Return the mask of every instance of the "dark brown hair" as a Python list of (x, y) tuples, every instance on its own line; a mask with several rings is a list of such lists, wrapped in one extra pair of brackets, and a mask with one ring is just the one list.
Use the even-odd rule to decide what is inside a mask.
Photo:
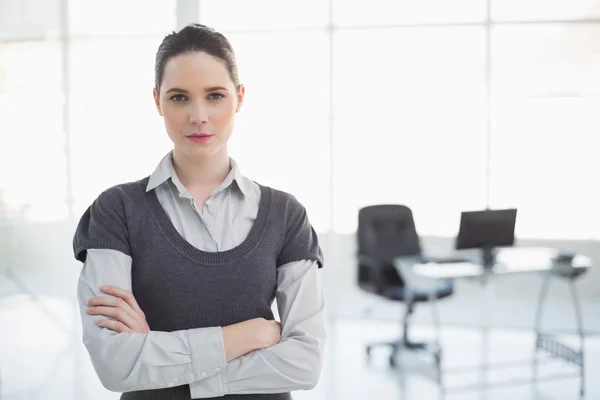
[(204, 52), (223, 61), (237, 90), (240, 85), (237, 64), (234, 52), (230, 43), (224, 35), (207, 26), (193, 23), (183, 28), (180, 31), (171, 33), (165, 37), (160, 45), (156, 54), (155, 67), (155, 90), (159, 93), (163, 78), (166, 63), (172, 58), (178, 55), (195, 52)]

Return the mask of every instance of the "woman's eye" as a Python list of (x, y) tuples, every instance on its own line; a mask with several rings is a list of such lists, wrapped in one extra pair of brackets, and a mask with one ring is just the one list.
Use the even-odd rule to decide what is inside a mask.
[(226, 97), (223, 94), (219, 93), (213, 93), (209, 94), (208, 98), (212, 100), (216, 100)]
[(171, 100), (178, 102), (186, 100), (186, 97), (184, 95), (180, 94), (177, 94), (173, 96), (172, 95)]

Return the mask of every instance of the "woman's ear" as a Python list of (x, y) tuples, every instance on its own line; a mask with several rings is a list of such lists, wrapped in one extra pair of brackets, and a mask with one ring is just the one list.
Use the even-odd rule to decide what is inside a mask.
[(239, 112), (242, 106), (244, 99), (245, 93), (245, 89), (244, 85), (240, 84), (237, 91), (237, 105), (236, 112)]
[(162, 117), (162, 113), (160, 103), (160, 96), (155, 87), (153, 90), (153, 95), (155, 103), (158, 112)]

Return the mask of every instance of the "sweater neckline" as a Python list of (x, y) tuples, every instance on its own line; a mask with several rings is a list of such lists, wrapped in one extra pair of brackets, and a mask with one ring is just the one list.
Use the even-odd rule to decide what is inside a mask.
[(271, 198), (272, 194), (271, 190), (267, 187), (260, 185), (261, 195), (257, 215), (253, 225), (249, 233), (242, 243), (235, 247), (225, 251), (209, 252), (203, 251), (194, 246), (181, 236), (172, 223), (166, 212), (160, 203), (156, 194), (155, 190), (145, 191), (148, 178), (142, 181), (141, 188), (144, 192), (150, 210), (156, 219), (162, 231), (176, 248), (186, 256), (204, 264), (221, 264), (230, 263), (243, 257), (256, 247), (262, 237), (266, 226), (271, 205)]

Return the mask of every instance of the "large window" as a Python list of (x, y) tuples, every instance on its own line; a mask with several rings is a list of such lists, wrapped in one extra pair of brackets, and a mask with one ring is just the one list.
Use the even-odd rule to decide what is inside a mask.
[(85, 1), (0, 0), (0, 187), (9, 206), (33, 219), (61, 219), (70, 211), (78, 215), (105, 187), (149, 174), (171, 145), (151, 98), (155, 52), (162, 38), (184, 20), (196, 20), (224, 32), (234, 45), (247, 95), (229, 148), (245, 174), (259, 182), (289, 191), (305, 205), (317, 230), (353, 233), (360, 207), (381, 203), (401, 203), (412, 207), (420, 234), (455, 235), (461, 210), (518, 207), (517, 234), (519, 238), (600, 239), (600, 195), (594, 183), (600, 162), (595, 152), (600, 121), (600, 0), (547, 1), (541, 0), (371, 0), (313, 0), (303, 1), (251, 0)]
[(600, 24), (546, 24), (497, 26), (492, 31), (493, 65), (492, 95), (494, 115), (492, 129), (491, 203), (493, 207), (519, 207), (517, 234), (522, 237), (587, 239), (598, 234), (600, 194), (594, 176), (600, 169), (596, 143), (600, 126)]
[(57, 39), (60, 33), (60, 15), (57, 0), (42, 2), (33, 0), (2, 0), (0, 4), (0, 190), (6, 213), (31, 220), (40, 221), (63, 219), (69, 214), (66, 201), (67, 191), (65, 140), (63, 120), (63, 108), (64, 104), (61, 43)]
[(595, 154), (596, 134), (600, 127), (600, 74), (600, 25), (595, 21), (600, 15), (600, 0), (580, 0), (571, 2), (517, 1), (494, 0), (487, 20), (486, 2), (473, 0), (412, 2), (380, 0), (372, 2), (335, 0), (333, 10), (334, 36), (332, 73), (334, 114), (333, 145), (333, 230), (350, 234), (356, 227), (356, 214), (361, 206), (380, 203), (404, 203), (414, 210), (418, 230), (423, 234), (452, 235), (457, 231), (460, 211), (487, 207), (519, 207), (517, 237), (586, 239), (600, 236), (599, 194), (594, 183), (599, 162)]
[(0, 44), (0, 186), (9, 214), (36, 221), (59, 220), (68, 217), (68, 209), (66, 201), (67, 191), (65, 140), (63, 125), (63, 105), (61, 47), (59, 42), (53, 41), (26, 42)]
[(401, 203), (409, 206), (413, 211), (419, 231), (425, 234), (454, 234), (461, 209), (482, 208), (485, 204), (485, 152), (484, 67), (485, 63), (484, 32), (483, 27), (454, 27), (450, 28), (411, 28), (341, 31), (335, 35), (334, 114), (334, 230), (350, 234), (356, 228), (358, 208), (379, 203)]

